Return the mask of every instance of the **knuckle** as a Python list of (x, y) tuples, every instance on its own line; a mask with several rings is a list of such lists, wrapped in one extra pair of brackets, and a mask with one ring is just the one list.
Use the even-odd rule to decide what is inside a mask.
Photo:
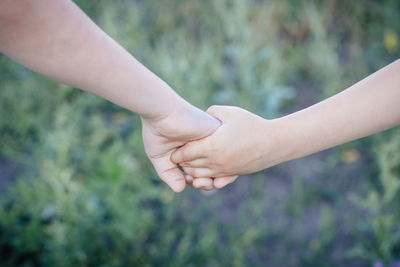
[(243, 110), (242, 108), (235, 106), (230, 106), (229, 109), (229, 114), (237, 114), (242, 112)]
[(214, 105), (210, 106), (207, 110), (207, 112), (212, 112), (216, 111), (219, 107), (218, 105)]
[(204, 155), (207, 159), (208, 162), (218, 162), (222, 160), (221, 157), (221, 150), (219, 146), (215, 144), (211, 143), (211, 145), (210, 143), (206, 149), (206, 153)]

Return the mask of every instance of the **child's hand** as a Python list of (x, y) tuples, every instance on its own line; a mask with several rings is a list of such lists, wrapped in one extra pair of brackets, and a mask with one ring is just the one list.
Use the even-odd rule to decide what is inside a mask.
[(258, 171), (273, 165), (268, 158), (269, 154), (274, 153), (274, 145), (276, 142), (274, 135), (273, 127), (274, 121), (269, 121), (247, 111), (237, 107), (225, 106), (212, 106), (206, 111), (208, 113), (221, 121), (222, 125), (210, 136), (200, 140), (187, 143), (172, 154), (172, 161), (179, 164), (187, 174), (193, 177), (222, 177), (214, 179), (214, 186), (220, 188), (229, 183), (234, 181), (236, 177), (227, 178), (226, 176), (243, 174)]

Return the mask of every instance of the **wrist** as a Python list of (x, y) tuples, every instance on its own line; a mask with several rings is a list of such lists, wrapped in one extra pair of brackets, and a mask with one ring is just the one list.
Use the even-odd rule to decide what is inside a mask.
[(156, 124), (162, 121), (175, 117), (181, 111), (188, 109), (189, 104), (181, 97), (167, 84), (160, 80), (158, 81), (162, 84), (155, 86), (159, 89), (155, 93), (155, 98), (152, 102), (151, 109), (144, 113), (140, 114), (141, 118), (145, 121), (151, 124)]
[(271, 167), (291, 160), (296, 158), (297, 152), (297, 145), (295, 139), (295, 135), (291, 127), (290, 123), (288, 123), (284, 117), (271, 120), (265, 120), (262, 126), (260, 133), (266, 133), (263, 138), (264, 142), (260, 145), (262, 150), (262, 154), (265, 155), (265, 163), (264, 161), (265, 168)]

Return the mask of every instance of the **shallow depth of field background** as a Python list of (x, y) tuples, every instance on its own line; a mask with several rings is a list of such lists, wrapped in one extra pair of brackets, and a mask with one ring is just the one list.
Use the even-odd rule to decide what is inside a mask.
[[(95, 96), (41, 77), (0, 55), (0, 266), (339, 266), (367, 266), (377, 261), (388, 264), (400, 258), (400, 128), (395, 129), (251, 175), (241, 177), (233, 184), (222, 190), (206, 193), (191, 189), (176, 195), (159, 180), (144, 153), (138, 116)], [(340, 91), (400, 57), (400, 1), (301, 1), (295, 0), (265, 1), (245, 0), (191, 1), (172, 0), (164, 1), (100, 1), (80, 0), (76, 3), (110, 35), (191, 103), (204, 109), (213, 104), (237, 105), (268, 118), (275, 118), (303, 108)]]

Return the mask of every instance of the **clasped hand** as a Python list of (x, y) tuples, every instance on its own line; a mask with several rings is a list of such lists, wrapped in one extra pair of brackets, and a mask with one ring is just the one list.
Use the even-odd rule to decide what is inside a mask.
[(207, 190), (215, 188), (221, 188), (235, 181), (239, 175), (249, 173), (263, 169), (269, 165), (273, 165), (273, 162), (268, 163), (263, 149), (268, 147), (269, 152), (273, 153), (272, 145), (274, 141), (266, 136), (262, 139), (260, 135), (270, 132), (272, 138), (274, 121), (269, 121), (238, 107), (224, 106), (212, 106), (205, 113), (188, 104), (178, 108), (171, 114), (162, 119), (154, 121), (143, 119), (143, 139), (146, 152), (161, 179), (165, 182), (176, 192), (184, 191), (186, 183), (195, 188)]

